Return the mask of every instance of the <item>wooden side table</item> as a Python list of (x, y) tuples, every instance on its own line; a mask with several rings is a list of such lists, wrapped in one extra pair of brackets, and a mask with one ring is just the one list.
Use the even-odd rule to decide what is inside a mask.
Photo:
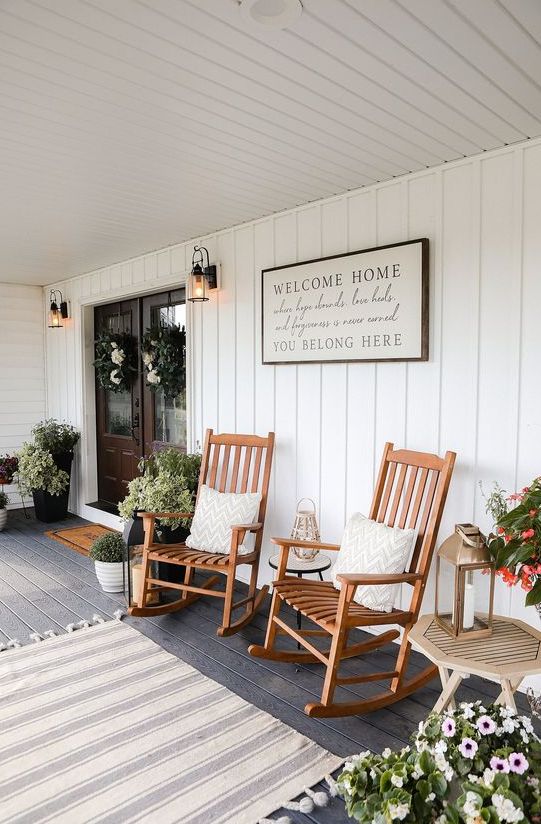
[(492, 635), (488, 638), (459, 640), (451, 637), (437, 624), (433, 614), (422, 616), (410, 632), (409, 638), (413, 646), (438, 666), (442, 683), (442, 692), (432, 711), (441, 713), (449, 706), (455, 707), (454, 694), (463, 680), (474, 674), (500, 683), (501, 691), (495, 703), (504, 703), (516, 710), (514, 695), (526, 675), (541, 674), (541, 632), (518, 619), (495, 615)]

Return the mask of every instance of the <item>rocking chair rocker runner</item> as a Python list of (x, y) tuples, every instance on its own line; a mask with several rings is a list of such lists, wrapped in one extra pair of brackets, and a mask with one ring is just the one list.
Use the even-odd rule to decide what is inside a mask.
[[(273, 582), (273, 596), (264, 646), (253, 645), (248, 648), (251, 655), (280, 661), (303, 663), (324, 663), (326, 671), (320, 702), (306, 704), (305, 713), (318, 717), (353, 715), (378, 709), (405, 697), (426, 684), (439, 673), (433, 664), (411, 678), (406, 679), (410, 646), (408, 635), (418, 617), (456, 455), (448, 451), (443, 459), (429, 453), (393, 449), (393, 444), (386, 443), (369, 518), (388, 525), (416, 529), (417, 535), (408, 571), (401, 574), (339, 574), (340, 592), (329, 582), (302, 580), (285, 574), (290, 548), (295, 545), (295, 540), (278, 538), (271, 540), (281, 548), (276, 581)], [(341, 661), (378, 648), (398, 638), (400, 631), (393, 628), (363, 642), (347, 645), (349, 632), (356, 627), (396, 624), (404, 628), (394, 670), (339, 678), (338, 671)], [(357, 604), (353, 599), (358, 586), (393, 584), (411, 584), (412, 594), (409, 609), (394, 609), (390, 612), (377, 612)], [(388, 689), (372, 697), (352, 702), (334, 702), (336, 686), (387, 680), (391, 683)], [(294, 629), (278, 616), (284, 601), (318, 625), (318, 629)], [(304, 647), (306, 651), (282, 651), (276, 648), (278, 634), (287, 634)], [(330, 636), (330, 648), (323, 652), (307, 640), (311, 636)], [(338, 551), (340, 547), (334, 544), (307, 542), (302, 545), (326, 551)]]
[[(231, 545), (229, 554), (207, 552), (202, 549), (190, 549), (183, 544), (171, 544), (165, 545), (153, 543), (155, 520), (168, 517), (184, 518), (192, 517), (193, 513), (141, 513), (144, 523), (143, 571), (144, 580), (137, 605), (127, 610), (130, 615), (145, 616), (165, 614), (184, 609), (203, 595), (218, 597), (224, 600), (223, 622), (217, 633), (222, 636), (233, 634), (249, 623), (260, 607), (268, 591), (268, 585), (257, 592), (257, 579), (274, 445), (274, 433), (269, 433), (267, 437), (231, 434), (214, 435), (211, 428), (206, 433), (199, 480), (199, 489), (204, 484), (221, 492), (260, 492), (261, 496), (257, 522), (231, 526)], [(152, 561), (185, 567), (184, 583), (167, 582), (152, 577)], [(251, 574), (248, 595), (237, 602), (233, 602), (236, 567), (242, 564), (250, 564)], [(151, 606), (147, 604), (147, 593), (170, 589), (179, 590), (181, 597), (170, 603)], [(213, 590), (221, 575), (213, 575), (201, 586), (192, 586), (195, 569), (211, 571), (226, 576), (226, 592)], [(246, 533), (255, 533), (254, 548), (248, 553), (239, 553)], [(242, 616), (233, 622), (233, 612), (243, 606)]]

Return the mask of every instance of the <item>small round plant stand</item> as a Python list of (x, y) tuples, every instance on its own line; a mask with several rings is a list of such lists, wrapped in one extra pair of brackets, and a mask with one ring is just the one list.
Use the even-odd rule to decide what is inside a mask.
[[(296, 575), (300, 578), (308, 574), (318, 574), (321, 581), (323, 581), (323, 572), (330, 568), (332, 564), (330, 557), (324, 554), (319, 554), (312, 560), (303, 561), (297, 558), (290, 552), (286, 573)], [(277, 570), (279, 561), (279, 553), (277, 553), (269, 558), (269, 564), (273, 569)], [(298, 609), (297, 614), (297, 628), (302, 629), (302, 614)]]
[(500, 683), (501, 691), (495, 703), (508, 705), (516, 710), (514, 693), (527, 675), (541, 674), (541, 633), (529, 625), (515, 618), (495, 615), (493, 621), (493, 632), (490, 637), (478, 639), (456, 639), (449, 636), (437, 623), (433, 614), (421, 616), (410, 632), (409, 638), (413, 646), (438, 666), (442, 684), (442, 692), (432, 711), (442, 713), (448, 706), (455, 707), (454, 695), (463, 680), (472, 674)]

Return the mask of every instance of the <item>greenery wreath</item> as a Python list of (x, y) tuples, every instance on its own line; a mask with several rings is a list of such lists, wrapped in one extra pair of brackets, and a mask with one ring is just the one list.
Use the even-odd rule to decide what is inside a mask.
[(185, 328), (178, 325), (164, 326), (159, 325), (146, 330), (142, 340), (142, 359), (146, 369), (145, 376), (146, 381), (151, 390), (156, 391), (161, 388), (166, 398), (171, 399), (176, 398), (186, 387), (185, 371), (186, 335)]
[(138, 371), (137, 362), (137, 351), (134, 337), (128, 332), (117, 333), (109, 332), (102, 332), (98, 337), (95, 343), (95, 356), (94, 365), (99, 386), (106, 390), (116, 393), (129, 390)]

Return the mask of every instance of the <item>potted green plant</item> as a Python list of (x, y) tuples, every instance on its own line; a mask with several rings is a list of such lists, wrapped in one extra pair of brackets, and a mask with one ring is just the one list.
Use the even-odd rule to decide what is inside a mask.
[(0, 490), (0, 532), (4, 530), (7, 519), (7, 505), (9, 501), (7, 494)]
[(6, 454), (7, 455), (0, 456), (0, 486), (4, 485), (8, 485), (12, 483), (18, 468), (18, 461), (17, 457)]
[(496, 572), (509, 587), (519, 583), (526, 594), (525, 601), (526, 606), (535, 605), (539, 612), (541, 601), (541, 476), (519, 492), (509, 495), (497, 483), (486, 499), (486, 511), (494, 519), (494, 532), (488, 537), (488, 545), (495, 562)]
[(19, 486), (22, 494), (32, 494), (36, 517), (46, 523), (61, 520), (67, 516), (71, 469), (74, 448), (80, 436), (76, 429), (68, 424), (51, 419), (38, 423), (32, 430), (33, 443), (25, 442), (18, 456), (18, 472)]
[(104, 592), (122, 592), (124, 588), (124, 576), (123, 571), (127, 548), (121, 534), (116, 532), (110, 532), (98, 537), (92, 544), (89, 555), (94, 561), (95, 565), (96, 576)]
[(387, 749), (380, 755), (366, 751), (347, 760), (337, 782), (338, 793), (344, 798), (348, 815), (361, 824), (390, 824), (395, 821), (413, 824), (502, 824), (509, 822), (537, 824), (541, 821), (541, 745), (528, 716), (519, 716), (512, 708), (494, 704), (485, 706), (479, 701), (471, 703), (463, 703), (455, 710), (449, 709), (442, 715), (433, 712), (419, 727), (408, 746), (397, 752)]
[[(124, 521), (129, 521), (133, 516), (134, 511), (165, 512), (169, 511), (184, 512), (192, 512), (196, 497), (201, 459), (200, 454), (185, 454), (174, 448), (167, 448), (155, 452), (147, 459), (143, 459), (139, 465), (142, 474), (128, 483), (128, 494), (119, 505), (119, 512)], [(163, 542), (181, 542), (187, 537), (190, 519), (162, 519), (157, 525), (158, 538)]]

